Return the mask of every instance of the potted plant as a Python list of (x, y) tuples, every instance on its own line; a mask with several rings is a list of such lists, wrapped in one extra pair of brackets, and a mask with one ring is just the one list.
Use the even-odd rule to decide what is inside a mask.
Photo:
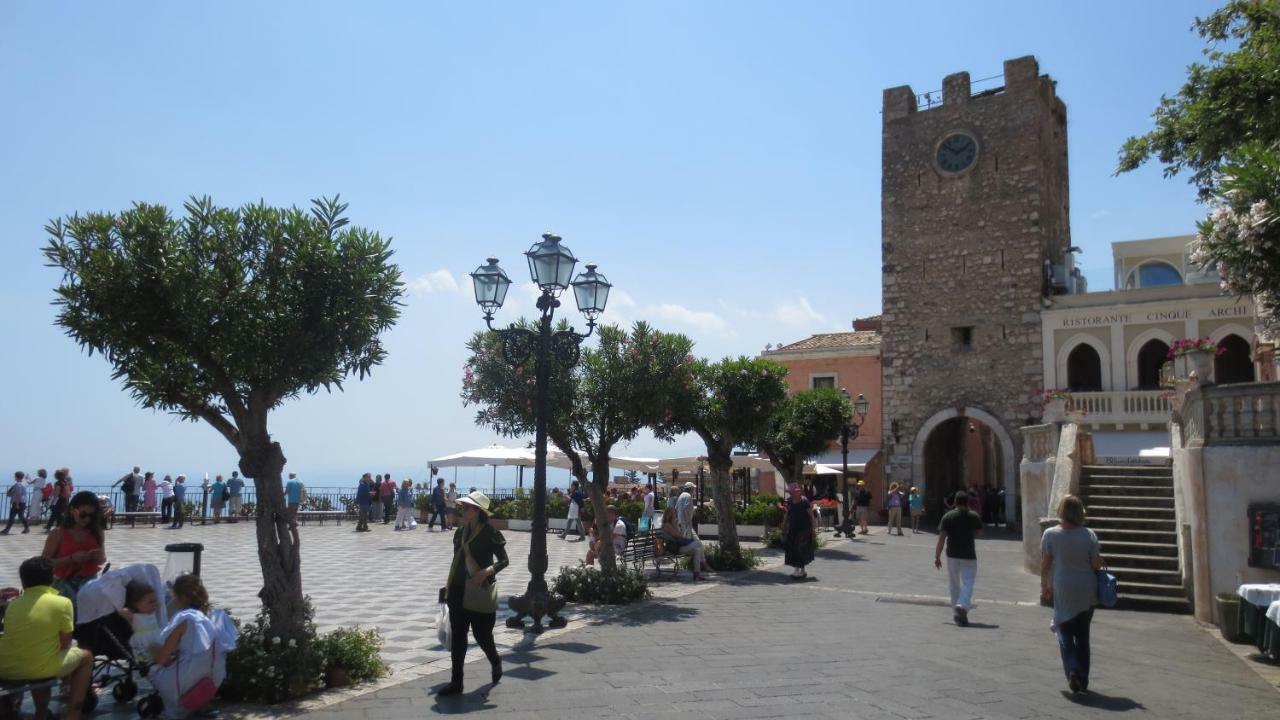
[(1194, 378), (1202, 385), (1211, 384), (1211, 375), (1213, 367), (1213, 358), (1224, 351), (1208, 336), (1200, 338), (1187, 338), (1175, 340), (1170, 347), (1167, 357), (1174, 361), (1176, 375), (1186, 378)]
[(1048, 422), (1059, 422), (1065, 419), (1068, 404), (1071, 399), (1071, 393), (1069, 389), (1063, 388), (1051, 388), (1044, 391), (1042, 401), (1044, 406), (1043, 421)]
[(1240, 642), (1239, 615), (1241, 598), (1234, 592), (1221, 592), (1216, 595), (1216, 608), (1219, 626), (1224, 639), (1230, 642)]
[(418, 511), (419, 515), (418, 522), (425, 523), (429, 522), (432, 511), (430, 493), (416, 495), (414, 502), (414, 508)]

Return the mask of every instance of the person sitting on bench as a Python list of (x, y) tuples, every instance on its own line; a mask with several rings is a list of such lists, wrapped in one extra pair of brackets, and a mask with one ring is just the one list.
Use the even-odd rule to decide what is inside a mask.
[[(72, 603), (53, 588), (54, 572), (53, 561), (43, 557), (32, 557), (21, 564), (19, 573), (24, 593), (10, 604), (5, 614), (5, 632), (0, 638), (0, 681), (32, 681), (56, 678), (69, 685), (71, 702), (63, 710), (62, 717), (66, 720), (80, 720), (82, 702), (87, 693), (91, 677), (93, 658), (91, 654), (71, 645), (74, 628)], [(50, 687), (31, 689), (35, 710), (34, 720), (44, 720), (49, 717)]]
[(691, 559), (690, 563), (695, 581), (702, 579), (701, 572), (712, 572), (711, 568), (705, 559), (703, 542), (699, 539), (683, 537), (677, 522), (677, 515), (675, 506), (669, 505), (663, 513), (663, 522), (660, 530), (661, 540), (669, 547), (676, 548), (679, 554), (689, 555)]

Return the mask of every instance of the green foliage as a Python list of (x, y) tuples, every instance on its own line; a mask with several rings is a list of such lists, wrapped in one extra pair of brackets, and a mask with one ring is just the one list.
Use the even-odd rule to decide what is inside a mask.
[(313, 511), (332, 511), (335, 509), (333, 503), (328, 496), (321, 495), (307, 495), (301, 504), (300, 510)]
[(491, 502), (489, 517), (495, 519), (512, 519), (515, 507), (515, 501), (511, 499), (498, 499)]
[(753, 569), (759, 565), (761, 561), (754, 551), (746, 548), (738, 548), (733, 551), (723, 548), (720, 543), (711, 543), (706, 545), (705, 552), (706, 561), (714, 570), (723, 572), (728, 571), (740, 571)]
[(804, 461), (824, 451), (833, 438), (839, 437), (843, 425), (852, 415), (852, 404), (840, 391), (832, 389), (813, 389), (799, 392), (786, 398), (769, 419), (767, 428), (757, 443), (788, 483), (801, 481)]
[(357, 628), (344, 628), (340, 627), (321, 637), (316, 645), (317, 651), (324, 657), (326, 669), (337, 668), (345, 670), (353, 683), (376, 679), (387, 674), (390, 668), (379, 657), (384, 640), (377, 629), (361, 630)]
[(430, 492), (417, 494), (414, 499), (414, 508), (418, 511), (431, 511), (432, 509)]
[(751, 503), (743, 507), (736, 508), (735, 519), (738, 524), (747, 525), (760, 525), (768, 527), (776, 527), (782, 525), (784, 513), (780, 505), (781, 501), (779, 497), (767, 495), (760, 495), (753, 498)]
[(784, 537), (780, 530), (772, 529), (767, 530), (762, 539), (762, 543), (768, 548), (773, 549), (785, 549)]
[(1206, 42), (1204, 53), (1208, 64), (1194, 63), (1187, 69), (1187, 80), (1175, 98), (1163, 97), (1153, 114), (1155, 129), (1145, 135), (1129, 138), (1121, 150), (1118, 172), (1130, 171), (1154, 158), (1164, 165), (1164, 174), (1169, 178), (1183, 171), (1191, 172), (1190, 181), (1198, 187), (1202, 200), (1221, 192), (1219, 183), (1231, 154), (1250, 141), (1273, 147), (1280, 139), (1280, 4), (1273, 0), (1232, 0), (1207, 18), (1197, 18), (1193, 27)]
[(57, 323), (87, 351), (102, 353), (113, 366), (114, 374), (142, 406), (174, 412), (187, 419), (205, 418), (215, 425), (238, 422), (247, 410), (267, 411), (299, 393), (339, 387), (349, 373), (364, 377), (387, 356), (378, 336), (397, 320), (403, 285), (388, 242), (372, 231), (347, 226), (346, 206), (335, 199), (315, 200), (311, 211), (254, 204), (237, 209), (216, 207), (209, 198), (193, 198), (184, 205), (186, 217), (176, 218), (163, 206), (139, 203), (120, 213), (93, 213), (52, 220), (46, 229), (51, 239), (43, 251), (49, 265), (63, 270), (62, 284), (56, 289)]
[(227, 655), (227, 677), (219, 692), (225, 697), (252, 702), (277, 703), (304, 696), (320, 689), (323, 685), (325, 658), (319, 650), (319, 640), (315, 629), (311, 604), (308, 599), (304, 604), (302, 637), (287, 638), (274, 629), (265, 609), (260, 610), (254, 621), (242, 623), (235, 621), (239, 631), (236, 649)]
[(590, 567), (563, 567), (552, 585), (553, 591), (573, 602), (593, 604), (627, 604), (649, 598), (651, 594), (648, 588), (647, 579), (643, 572), (620, 566), (616, 572), (606, 573)]

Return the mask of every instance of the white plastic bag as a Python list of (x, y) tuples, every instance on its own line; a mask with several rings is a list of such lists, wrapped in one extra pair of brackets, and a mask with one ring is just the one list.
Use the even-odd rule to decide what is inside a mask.
[(440, 603), (436, 619), (437, 629), (437, 638), (439, 643), (448, 650), (451, 646), (451, 626), (449, 609), (446, 603)]

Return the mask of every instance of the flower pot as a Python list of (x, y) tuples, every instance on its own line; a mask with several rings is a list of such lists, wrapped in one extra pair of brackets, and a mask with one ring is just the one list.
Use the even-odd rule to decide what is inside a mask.
[(1241, 642), (1239, 622), (1240, 605), (1241, 601), (1240, 597), (1234, 593), (1221, 593), (1216, 596), (1215, 601), (1219, 627), (1225, 640), (1233, 642)]
[(351, 681), (349, 670), (342, 667), (332, 666), (326, 669), (325, 674), (326, 686), (330, 688), (343, 687), (350, 685)]
[(1048, 399), (1044, 404), (1043, 422), (1060, 422), (1064, 420), (1066, 415), (1066, 400), (1063, 398)]

